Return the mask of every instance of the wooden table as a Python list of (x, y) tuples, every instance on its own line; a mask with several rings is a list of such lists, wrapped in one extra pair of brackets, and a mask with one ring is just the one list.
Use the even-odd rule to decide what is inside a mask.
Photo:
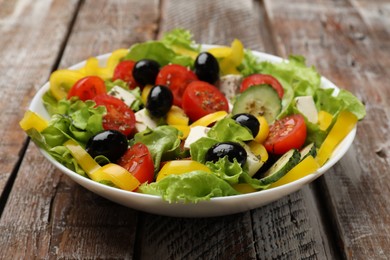
[[(38, 1), (18, 0), (0, 0), (0, 85), (1, 93), (0, 112), (0, 164), (0, 259), (74, 259), (108, 258), (161, 259), (388, 259), (390, 255), (390, 156), (389, 126), (390, 114), (390, 2), (386, 0), (371, 1), (367, 0), (304, 0), (294, 1), (272, 0), (257, 1), (199, 0), (195, 1), (175, 0), (112, 1), (94, 0), (42, 0)], [(197, 219), (164, 217), (141, 212), (115, 204), (96, 195), (76, 184), (51, 165), (28, 139), (18, 124), (35, 92), (45, 83), (53, 70), (66, 67), (92, 56), (129, 46), (134, 43), (159, 38), (165, 31), (181, 26), (192, 31), (197, 42), (229, 45), (234, 38), (238, 38), (249, 48), (286, 57), (290, 54), (301, 54), (326, 77), (357, 95), (366, 105), (368, 116), (359, 124), (356, 139), (344, 158), (322, 177), (299, 191), (261, 208), (229, 216)]]

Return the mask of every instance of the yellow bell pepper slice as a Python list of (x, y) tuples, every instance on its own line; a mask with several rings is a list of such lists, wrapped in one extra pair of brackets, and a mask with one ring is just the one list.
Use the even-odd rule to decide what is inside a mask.
[(325, 131), (330, 125), (332, 123), (333, 117), (331, 114), (325, 111), (322, 110), (318, 112), (318, 122), (320, 130)]
[(170, 161), (165, 164), (164, 165), (158, 173), (156, 180), (157, 181), (158, 181), (169, 175), (174, 174), (178, 175), (186, 173), (193, 171), (199, 170), (207, 172), (211, 172), (209, 168), (205, 165), (196, 161), (188, 160), (177, 160), (173, 161)]
[(50, 84), (50, 90), (53, 96), (58, 100), (60, 100), (67, 97), (68, 92), (75, 83), (82, 78), (85, 77), (85, 74), (79, 71), (71, 70), (57, 70), (52, 73), (49, 80)]
[(255, 192), (258, 191), (249, 184), (245, 183), (239, 183), (237, 184), (233, 184), (232, 187), (237, 191), (240, 193), (244, 194), (249, 193)]
[(188, 49), (178, 46), (173, 45), (172, 47), (171, 45), (171, 47), (175, 53), (183, 55), (188, 56), (195, 60), (197, 58), (198, 52)]
[(124, 168), (116, 164), (110, 163), (101, 167), (97, 170), (91, 173), (91, 179), (98, 182), (106, 180), (110, 180), (114, 185), (123, 190), (132, 191), (136, 189), (140, 184), (139, 180), (136, 178), (129, 172)]
[(182, 140), (183, 140), (187, 138), (190, 132), (190, 126), (186, 125), (169, 125), (175, 128), (181, 132), (182, 134), (183, 135), (178, 137)]
[(99, 61), (98, 59), (94, 57), (91, 57), (87, 59), (85, 65), (80, 69), (78, 71), (83, 74), (87, 76), (99, 76)]
[(258, 157), (262, 162), (266, 162), (268, 160), (269, 156), (267, 151), (265, 147), (261, 144), (255, 141), (251, 141), (247, 144), (250, 149), (254, 155)]
[(111, 75), (113, 73), (115, 68), (120, 61), (127, 55), (128, 51), (128, 49), (122, 48), (123, 49), (118, 49), (112, 52), (112, 53), (108, 59), (106, 64), (106, 68), (111, 70), (112, 71)]
[(319, 165), (316, 160), (310, 154), (293, 168), (285, 175), (277, 181), (273, 183), (269, 186), (269, 188), (273, 188), (279, 186), (289, 183), (290, 183), (310, 174), (315, 172), (319, 167)]
[(141, 184), (134, 176), (121, 166), (114, 164), (110, 163), (101, 167), (88, 153), (85, 149), (81, 147), (78, 143), (71, 139), (64, 143), (64, 146), (68, 148), (70, 152), (77, 162), (92, 180), (99, 182), (102, 181), (110, 181), (119, 188), (124, 190), (133, 191)]
[(24, 116), (20, 122), (19, 123), (20, 127), (25, 131), (30, 130), (28, 129), (34, 128), (39, 132), (40, 132), (46, 128), (47, 128), (48, 124), (48, 121), (36, 113), (30, 110), (28, 110), (24, 115)]
[(269, 132), (269, 127), (268, 123), (265, 118), (266, 117), (260, 116), (257, 117), (257, 118), (260, 124), (259, 132), (258, 133), (254, 139), (256, 142), (260, 143), (264, 143), (268, 136)]
[(153, 85), (146, 85), (142, 90), (141, 95), (141, 99), (144, 104), (148, 103), (147, 102), (147, 100), (150, 90), (152, 89)]
[(189, 122), (189, 118), (185, 113), (183, 109), (177, 106), (173, 105), (167, 114), (167, 118), (166, 120), (168, 125), (181, 125), (188, 126)]
[(207, 51), (208, 52), (214, 56), (214, 57), (218, 59), (222, 58), (226, 58), (227, 56), (231, 55), (232, 49), (232, 48), (225, 46), (221, 47), (218, 47), (212, 48)]
[(204, 116), (191, 124), (190, 127), (199, 126), (207, 126), (213, 123), (222, 119), (228, 115), (229, 114), (225, 111), (218, 111)]
[(119, 63), (124, 57), (128, 53), (128, 49), (119, 49), (112, 52), (112, 53), (108, 59), (105, 67), (99, 67), (98, 69), (98, 73), (97, 75), (105, 80), (113, 77), (113, 74), (116, 67)]
[(234, 39), (230, 47), (225, 46), (221, 47), (212, 48), (207, 51), (219, 60), (220, 69), (222, 74), (222, 75), (233, 74), (239, 74), (239, 72), (237, 68), (241, 63), (243, 59), (244, 55), (244, 47), (242, 43), (238, 39)]
[(329, 133), (322, 144), (317, 154), (316, 159), (320, 166), (323, 166), (329, 158), (338, 144), (344, 139), (355, 126), (358, 120), (356, 116), (352, 113), (348, 111), (341, 111), (338, 116), (336, 121)]

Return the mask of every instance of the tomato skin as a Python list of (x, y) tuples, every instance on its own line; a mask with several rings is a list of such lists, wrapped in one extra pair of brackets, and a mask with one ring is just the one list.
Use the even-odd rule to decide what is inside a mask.
[(127, 136), (134, 134), (135, 128), (135, 115), (133, 111), (121, 100), (107, 94), (102, 94), (95, 97), (94, 100), (97, 106), (105, 106), (107, 110), (107, 114), (103, 116), (103, 128), (106, 130), (116, 130), (122, 133)]
[(228, 112), (229, 108), (228, 105), (228, 101), (223, 93), (219, 91), (216, 87), (206, 82), (200, 81), (192, 81), (187, 87), (183, 95), (183, 100), (182, 107), (184, 111), (193, 122), (200, 118), (211, 113), (219, 111), (224, 111)]
[(107, 92), (104, 80), (97, 76), (88, 76), (83, 78), (82, 78), (75, 83), (69, 91), (68, 94), (67, 98), (70, 99), (70, 98), (75, 96), (79, 97), (80, 100), (84, 101), (93, 99), (96, 96)]
[(198, 80), (196, 74), (192, 71), (185, 67), (181, 65), (175, 64), (169, 64), (162, 68), (157, 76), (155, 85), (162, 85), (166, 86), (170, 88), (173, 94), (174, 98), (173, 104), (180, 107), (182, 106), (182, 98), (183, 94), (189, 83), (193, 81)]
[(273, 87), (277, 92), (280, 98), (283, 98), (284, 92), (284, 90), (282, 86), (278, 80), (274, 77), (270, 75), (264, 74), (253, 74), (243, 79), (240, 88), (240, 92), (244, 91), (251, 86), (255, 85), (266, 84), (267, 84)]
[(153, 160), (151, 154), (148, 149), (147, 146), (141, 143), (136, 143), (126, 151), (124, 155), (119, 159), (117, 163), (128, 171), (142, 183), (148, 183), (153, 182), (154, 178), (154, 167)]
[(303, 115), (298, 114), (294, 114), (296, 115), (291, 115), (276, 121), (270, 127), (268, 136), (264, 143), (266, 150), (270, 153), (280, 155), (285, 153), (291, 149), (297, 149), (301, 148), (304, 143), (306, 139), (307, 134), (307, 130)]
[(126, 61), (121, 61), (115, 68), (113, 76), (113, 81), (119, 79), (124, 81), (127, 82), (129, 89), (133, 89), (137, 87), (139, 85), (138, 84), (135, 80), (132, 73), (135, 63), (134, 61), (128, 60), (124, 60)]

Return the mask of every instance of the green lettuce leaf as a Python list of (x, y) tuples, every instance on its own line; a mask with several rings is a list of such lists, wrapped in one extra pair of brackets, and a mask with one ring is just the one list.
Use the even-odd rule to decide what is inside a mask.
[(138, 61), (142, 59), (149, 59), (154, 60), (160, 64), (160, 66), (164, 66), (170, 63), (177, 64), (192, 68), (194, 60), (191, 57), (187, 56), (180, 55), (174, 52), (171, 48), (167, 47), (164, 43), (156, 41), (151, 41), (147, 42), (134, 44), (130, 49), (128, 54), (124, 58), (124, 60), (131, 60)]
[(253, 140), (253, 136), (248, 128), (242, 126), (229, 117), (226, 117), (215, 124), (208, 132), (206, 137), (201, 138), (195, 142), (190, 145), (190, 152), (192, 160), (199, 161), (197, 162), (205, 163), (205, 155), (210, 148), (217, 143), (220, 142), (230, 141), (235, 142), (242, 142), (246, 141)]
[(141, 185), (138, 190), (143, 193), (161, 196), (165, 200), (171, 203), (180, 202), (180, 201), (197, 203), (198, 201), (208, 200), (213, 197), (227, 196), (240, 194), (227, 183), (227, 182), (217, 177), (216, 175), (202, 171), (193, 171), (188, 173), (177, 175), (173, 174), (168, 176), (157, 182)]
[(253, 140), (253, 136), (251, 132), (248, 128), (244, 127), (239, 124), (234, 120), (232, 118), (226, 117), (225, 118), (219, 121), (208, 131), (207, 136), (220, 142), (229, 141), (235, 142), (248, 141)]
[(181, 152), (180, 147), (179, 131), (175, 128), (167, 125), (163, 125), (153, 129), (148, 129), (142, 132), (138, 133), (134, 136), (134, 142), (141, 142), (147, 146), (152, 156), (154, 163), (155, 171), (157, 172), (160, 166), (160, 162), (164, 159), (164, 160), (171, 159), (178, 157)]
[(195, 47), (196, 45), (193, 39), (193, 36), (190, 31), (180, 28), (176, 28), (171, 31), (164, 34), (161, 40), (166, 46), (173, 47), (180, 47), (180, 48), (192, 51), (199, 52), (199, 47)]

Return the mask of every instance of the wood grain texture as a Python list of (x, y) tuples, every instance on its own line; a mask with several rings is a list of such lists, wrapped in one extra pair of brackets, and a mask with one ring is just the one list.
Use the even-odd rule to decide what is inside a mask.
[(389, 248), (390, 226), (388, 197), (390, 197), (389, 177), (389, 153), (390, 143), (388, 137), (390, 113), (389, 102), (390, 94), (388, 84), (384, 79), (389, 78), (388, 68), (390, 51), (388, 25), (389, 27), (389, 7), (386, 1), (375, 2), (365, 1), (301, 1), (288, 4), (284, 1), (266, 1), (267, 10), (271, 18), (271, 25), (277, 38), (278, 48), (282, 54), (297, 53), (307, 57), (309, 64), (316, 66), (320, 72), (341, 87), (348, 89), (356, 95), (366, 104), (367, 116), (359, 125), (356, 140), (344, 158), (324, 176), (326, 195), (329, 200), (329, 210), (335, 214), (334, 224), (340, 231), (338, 238), (345, 257), (352, 259), (386, 259), (390, 254)]
[(41, 84), (46, 81), (55, 62), (76, 6), (76, 1), (68, 1), (61, 5), (48, 0), (36, 2), (21, 1), (0, 1), (0, 60), (0, 85), (2, 92), (0, 99), (0, 122), (1, 126), (0, 133), (0, 194), (2, 193), (19, 158), (19, 153), (27, 137), (18, 125), (32, 97)]
[[(0, 259), (63, 258), (69, 259), (80, 258), (122, 258), (132, 259), (137, 225), (137, 216), (135, 211), (110, 202), (80, 187), (53, 167), (40, 154), (33, 144), (30, 144), (20, 168), (0, 221), (1, 236), (0, 241)], [(48, 24), (52, 23), (54, 27), (50, 26), (40, 33), (44, 35), (58, 34), (56, 38), (66, 37), (67, 29), (72, 30), (59, 66), (63, 68), (90, 56), (111, 51), (137, 41), (154, 37), (158, 13), (158, 1), (147, 1), (140, 3), (136, 1), (83, 1), (78, 12), (74, 27), (70, 27), (71, 16), (68, 20), (58, 14), (71, 7), (77, 8), (78, 2), (57, 1), (52, 5), (59, 9), (48, 10), (50, 20), (41, 22)], [(32, 78), (31, 84), (42, 85), (48, 76), (62, 45), (61, 41), (45, 43), (42, 38), (42, 42), (35, 42), (30, 52), (36, 55), (27, 60), (42, 58), (49, 66), (41, 70), (45, 77), (40, 79)], [(32, 89), (28, 86), (20, 85), (21, 90), (30, 92), (21, 96), (26, 104), (31, 98), (37, 88)], [(8, 72), (17, 79), (23, 75), (16, 66)], [(23, 38), (17, 38), (15, 43), (23, 42)], [(54, 57), (50, 62), (43, 57)], [(40, 68), (41, 64), (35, 64), (34, 69)], [(12, 24), (10, 31), (19, 25)], [(40, 52), (40, 48), (46, 48), (45, 52)], [(32, 14), (24, 13), (31, 19)], [(23, 30), (15, 35), (23, 35)], [(26, 34), (30, 28), (25, 28)], [(145, 10), (143, 16), (141, 10)]]

